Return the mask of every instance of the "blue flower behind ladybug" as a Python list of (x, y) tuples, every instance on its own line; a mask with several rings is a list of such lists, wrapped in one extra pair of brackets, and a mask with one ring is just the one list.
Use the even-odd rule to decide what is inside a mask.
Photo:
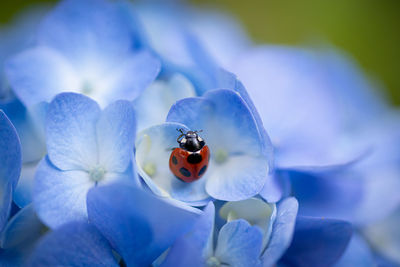
[(188, 131), (185, 133), (183, 129), (176, 129), (181, 133), (177, 139), (178, 144), (179, 142), (179, 147), (174, 149), (170, 156), (169, 165), (170, 169), (175, 176), (179, 179), (185, 182), (192, 182), (197, 180), (201, 178), (205, 173), (207, 169), (209, 161), (210, 155), (210, 151), (204, 140), (197, 134), (202, 131)]

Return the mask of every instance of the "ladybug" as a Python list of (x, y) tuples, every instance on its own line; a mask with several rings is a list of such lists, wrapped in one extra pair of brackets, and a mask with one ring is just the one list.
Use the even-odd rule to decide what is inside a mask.
[(179, 179), (185, 182), (192, 182), (197, 180), (201, 178), (205, 173), (207, 169), (209, 161), (210, 156), (210, 152), (208, 147), (203, 139), (198, 135), (198, 131), (189, 131), (184, 133), (183, 129), (176, 129), (181, 133), (177, 139), (179, 147), (172, 150), (169, 161), (169, 166), (172, 173)]

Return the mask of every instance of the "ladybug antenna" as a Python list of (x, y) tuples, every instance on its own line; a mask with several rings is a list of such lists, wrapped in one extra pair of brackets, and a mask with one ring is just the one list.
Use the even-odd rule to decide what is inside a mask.
[(184, 130), (181, 128), (180, 129), (176, 129), (177, 131), (181, 133), (181, 134), (178, 136), (177, 141), (179, 144), (181, 140), (180, 139), (184, 136), (185, 136)]
[(179, 128), (175, 129), (182, 134), (185, 134), (183, 129), (182, 128), (178, 129)]
[(198, 130), (194, 131), (196, 133), (200, 133), (204, 131), (202, 130)]

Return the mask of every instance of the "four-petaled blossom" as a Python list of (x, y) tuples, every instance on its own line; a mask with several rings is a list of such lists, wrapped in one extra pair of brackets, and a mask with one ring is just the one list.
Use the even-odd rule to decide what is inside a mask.
[[(189, 98), (178, 101), (171, 109), (167, 117), (167, 123), (151, 127), (139, 133), (136, 146), (137, 150), (136, 157), (138, 172), (153, 192), (160, 195), (166, 195), (193, 205), (200, 205), (206, 202), (210, 197), (223, 200), (240, 200), (254, 196), (262, 189), (268, 177), (269, 163), (272, 159), (272, 154), (264, 154), (262, 149), (270, 144), (265, 144), (252, 112), (239, 94), (231, 90), (220, 89), (207, 92), (203, 97)], [(168, 160), (173, 148), (177, 146), (178, 129), (186, 130), (203, 130), (201, 134), (210, 149), (211, 157), (206, 173), (200, 180), (190, 183), (182, 182), (173, 175), (169, 169)]]
[(57, 94), (63, 92), (76, 92), (85, 94), (95, 99), (100, 105), (105, 106), (113, 101), (121, 99), (134, 100), (155, 78), (158, 74), (160, 67), (158, 60), (149, 52), (145, 50), (138, 50), (134, 48), (134, 34), (120, 4), (99, 0), (89, 0), (84, 2), (77, 0), (66, 0), (56, 7), (44, 20), (39, 29), (37, 39), (37, 46), (22, 52), (11, 59), (6, 65), (6, 74), (12, 88), (23, 103), (29, 106), (45, 101), (49, 101)]
[(85, 96), (73, 93), (62, 93), (51, 102), (48, 109), (46, 124), (47, 145), (48, 155), (41, 161), (36, 174), (34, 188), (34, 204), (40, 218), (46, 224), (52, 228), (73, 220), (81, 220), (87, 218), (86, 195), (90, 188), (123, 179), (134, 182), (135, 176), (132, 165), (136, 127), (136, 121), (134, 111), (130, 101), (117, 101), (102, 110), (96, 102)]

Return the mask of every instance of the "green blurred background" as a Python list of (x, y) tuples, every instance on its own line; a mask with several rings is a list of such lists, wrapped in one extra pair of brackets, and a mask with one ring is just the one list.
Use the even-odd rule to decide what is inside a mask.
[[(193, 0), (197, 5), (215, 5), (230, 12), (243, 22), (246, 28), (255, 41), (282, 44), (312, 44), (319, 43), (323, 44), (330, 43), (353, 55), (367, 73), (381, 81), (387, 89), (394, 103), (400, 106), (400, 1), (392, 0), (338, 0), (334, 1), (316, 0), (282, 0), (278, 1), (268, 0), (251, 0), (247, 1), (231, 0)], [(8, 23), (19, 10), (35, 3), (55, 3), (55, 0), (2, 0), (0, 4), (0, 24)]]

